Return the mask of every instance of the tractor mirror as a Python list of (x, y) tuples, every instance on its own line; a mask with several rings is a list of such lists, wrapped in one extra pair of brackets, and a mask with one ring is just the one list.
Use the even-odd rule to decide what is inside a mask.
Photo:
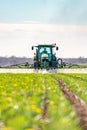
[(34, 50), (34, 47), (32, 45), (32, 50)]
[(58, 47), (56, 47), (56, 50), (58, 50)]

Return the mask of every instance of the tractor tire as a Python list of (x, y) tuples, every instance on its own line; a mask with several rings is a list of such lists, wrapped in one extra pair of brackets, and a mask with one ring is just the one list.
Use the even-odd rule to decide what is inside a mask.
[(52, 61), (52, 68), (54, 68), (54, 69), (58, 67), (58, 62), (56, 61)]
[(34, 67), (35, 69), (39, 68), (39, 66), (38, 62), (34, 62)]

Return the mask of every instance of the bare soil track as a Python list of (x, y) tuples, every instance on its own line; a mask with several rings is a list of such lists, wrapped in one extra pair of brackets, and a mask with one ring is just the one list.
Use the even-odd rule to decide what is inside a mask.
[(60, 85), (61, 89), (67, 98), (72, 104), (76, 112), (78, 117), (79, 117), (79, 124), (82, 128), (83, 130), (87, 130), (87, 104), (81, 99), (70, 90), (69, 88), (62, 80), (56, 79), (57, 81)]

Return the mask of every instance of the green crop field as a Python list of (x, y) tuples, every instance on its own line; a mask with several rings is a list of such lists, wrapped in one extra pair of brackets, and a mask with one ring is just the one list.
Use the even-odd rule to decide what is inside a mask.
[(87, 103), (87, 74), (59, 74), (54, 76), (57, 77), (59, 79), (63, 80), (68, 86), (68, 88), (69, 86), (71, 90), (77, 95), (81, 98)]
[[(78, 126), (78, 120), (75, 111), (74, 111), (72, 106), (68, 100), (67, 100), (62, 92), (60, 87), (56, 81), (48, 74), (10, 74), (6, 73), (8, 74), (0, 74), (0, 127), (2, 127), (0, 130), (81, 130)], [(86, 102), (87, 102), (87, 75), (85, 74), (52, 74), (52, 76), (56, 77), (63, 80), (70, 88), (75, 93)]]

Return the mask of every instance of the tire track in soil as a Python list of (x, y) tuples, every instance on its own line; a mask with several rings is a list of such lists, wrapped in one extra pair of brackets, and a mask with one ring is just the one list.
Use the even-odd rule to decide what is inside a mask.
[(48, 120), (48, 104), (49, 106), (48, 99), (48, 94), (47, 89), (44, 94), (43, 101), (42, 116), (42, 118), (45, 122), (46, 120), (47, 118)]
[(72, 92), (66, 84), (67, 83), (65, 83), (61, 80), (55, 78), (55, 79), (59, 84), (63, 92), (67, 98), (72, 104), (76, 112), (79, 119), (79, 126), (83, 127), (82, 128), (82, 130), (87, 130), (87, 104), (85, 102)]
[[(45, 124), (43, 125), (48, 125), (50, 122), (48, 111), (49, 107), (48, 92), (48, 90), (45, 86), (44, 94), (43, 95), (43, 99), (42, 104), (43, 102), (42, 106), (41, 110), (42, 108), (42, 114), (40, 119), (40, 123)], [(40, 125), (39, 124), (35, 130), (43, 130), (42, 126)]]

